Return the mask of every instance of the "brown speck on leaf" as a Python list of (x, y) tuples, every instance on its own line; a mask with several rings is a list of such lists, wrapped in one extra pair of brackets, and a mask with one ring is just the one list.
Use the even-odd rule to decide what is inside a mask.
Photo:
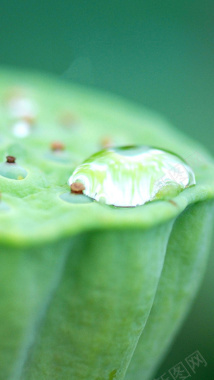
[(69, 112), (64, 112), (61, 116), (59, 120), (59, 121), (62, 126), (66, 128), (70, 128), (74, 126), (74, 125), (78, 123), (77, 122), (76, 116), (72, 113), (68, 111)]
[(15, 163), (16, 159), (14, 156), (6, 156), (6, 163), (13, 164)]
[(8, 103), (13, 100), (15, 99), (19, 99), (24, 96), (25, 96), (25, 92), (23, 88), (21, 87), (11, 87), (13, 88), (9, 88), (5, 94), (4, 99), (6, 103)]
[(29, 126), (34, 126), (36, 122), (36, 119), (34, 115), (32, 115), (28, 114), (30, 115), (25, 115), (21, 117), (21, 120), (25, 121), (28, 125), (29, 123)]
[(52, 142), (51, 146), (51, 150), (54, 151), (63, 151), (65, 148), (64, 144), (58, 141), (54, 141), (56, 142)]
[(85, 188), (83, 184), (79, 182), (75, 182), (70, 185), (71, 193), (78, 194), (83, 194), (83, 190), (85, 190)]
[(109, 137), (106, 137), (102, 138), (101, 142), (101, 146), (104, 148), (108, 148), (112, 147), (113, 143), (112, 139)]
[(169, 200), (169, 203), (173, 204), (172, 205), (177, 207), (176, 201), (175, 203), (173, 200)]

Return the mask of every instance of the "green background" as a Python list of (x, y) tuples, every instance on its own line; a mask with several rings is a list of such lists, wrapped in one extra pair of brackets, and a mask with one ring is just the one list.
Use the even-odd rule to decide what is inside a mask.
[[(114, 0), (104, 1), (71, 1), (67, 0), (61, 1), (4, 1), (0, 0), (0, 64), (9, 66), (34, 69), (46, 72), (52, 72), (68, 81), (74, 81), (104, 89), (127, 97), (158, 111), (167, 117), (176, 126), (201, 142), (213, 152), (214, 131), (213, 127), (214, 113), (213, 99), (214, 79), (214, 2), (193, 0), (167, 1)], [(185, 362), (185, 358), (198, 349), (207, 361), (207, 367), (200, 366), (194, 375), (191, 371), (192, 379), (213, 379), (214, 369), (213, 351), (214, 343), (214, 331), (213, 326), (214, 316), (213, 293), (214, 247), (213, 243), (212, 253), (203, 285), (192, 310), (156, 377), (167, 374), (161, 378), (167, 380), (168, 370), (180, 361)]]

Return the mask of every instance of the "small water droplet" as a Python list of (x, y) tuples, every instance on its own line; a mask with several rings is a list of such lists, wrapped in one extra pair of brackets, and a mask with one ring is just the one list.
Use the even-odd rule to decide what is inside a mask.
[(103, 203), (120, 207), (133, 207), (144, 204), (150, 201), (169, 199), (175, 196), (186, 188), (196, 184), (195, 176), (192, 170), (182, 158), (175, 154), (164, 150), (146, 146), (125, 146), (127, 147), (112, 148), (103, 150), (93, 155), (76, 168), (69, 180), (69, 185), (78, 182), (82, 183), (85, 188), (82, 192), (89, 197)]

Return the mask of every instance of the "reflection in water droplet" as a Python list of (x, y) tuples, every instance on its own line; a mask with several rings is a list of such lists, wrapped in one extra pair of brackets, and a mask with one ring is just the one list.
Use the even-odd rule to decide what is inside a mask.
[(73, 194), (69, 192), (68, 192), (60, 195), (60, 198), (65, 201), (71, 203), (77, 204), (78, 203), (82, 204), (86, 203), (90, 203), (94, 201), (90, 198), (84, 195), (80, 194)]
[(134, 207), (138, 205), (142, 205), (149, 201), (169, 199), (173, 197), (186, 188), (195, 184), (195, 177), (193, 171), (182, 158), (170, 152), (155, 148), (144, 146), (131, 146), (129, 147), (122, 147), (103, 150), (93, 155), (82, 164), (78, 166), (72, 175), (69, 179), (69, 185), (77, 181), (81, 182), (85, 186), (84, 194), (100, 202), (120, 207)]
[(7, 178), (16, 180), (20, 180), (24, 179), (27, 175), (27, 171), (23, 168), (16, 164), (5, 163), (1, 163), (3, 164), (0, 164), (0, 175)]

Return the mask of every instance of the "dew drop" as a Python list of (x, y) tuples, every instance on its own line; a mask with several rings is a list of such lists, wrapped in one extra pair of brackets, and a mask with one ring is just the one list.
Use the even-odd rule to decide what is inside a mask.
[(188, 187), (196, 184), (194, 172), (183, 159), (174, 153), (153, 147), (143, 146), (127, 146), (123, 147), (113, 148), (103, 150), (95, 154), (90, 157), (75, 169), (68, 181), (69, 185), (79, 181), (84, 187), (83, 193), (87, 196), (99, 202), (120, 207), (133, 207), (144, 204), (151, 201), (168, 199), (172, 198)]

